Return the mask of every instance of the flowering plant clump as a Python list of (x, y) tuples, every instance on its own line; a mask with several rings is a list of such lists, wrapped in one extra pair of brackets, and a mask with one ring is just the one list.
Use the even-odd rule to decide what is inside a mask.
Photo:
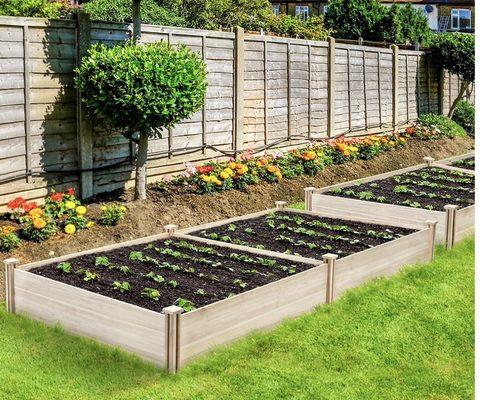
[(25, 239), (38, 242), (44, 241), (48, 239), (56, 233), (57, 229), (56, 224), (52, 218), (44, 212), (41, 208), (38, 207), (31, 210), (28, 215), (22, 218), (20, 222), (21, 222), (22, 226), (21, 234)]
[(6, 252), (11, 250), (14, 248), (18, 247), (21, 241), (15, 232), (16, 232), (16, 227), (12, 226), (0, 226), (0, 252)]
[(385, 151), (405, 145), (407, 140), (410, 136), (407, 132), (384, 135), (374, 135), (361, 138), (350, 138), (342, 137), (317, 142), (303, 148), (286, 151), (277, 151), (254, 157), (252, 150), (226, 161), (219, 161), (213, 160), (202, 165), (194, 165), (186, 162), (186, 171), (182, 174), (160, 182), (157, 187), (168, 190), (168, 185), (192, 187), (197, 193), (204, 194), (233, 189), (244, 190), (250, 185), (263, 181), (276, 184), (285, 178), (289, 179), (302, 175), (314, 176), (330, 165), (343, 163), (359, 159), (366, 160), (370, 159)]
[(125, 206), (116, 204), (101, 206), (101, 210), (102, 214), (99, 220), (100, 224), (105, 225), (109, 225), (114, 226), (118, 224), (119, 222), (123, 220), (127, 210)]

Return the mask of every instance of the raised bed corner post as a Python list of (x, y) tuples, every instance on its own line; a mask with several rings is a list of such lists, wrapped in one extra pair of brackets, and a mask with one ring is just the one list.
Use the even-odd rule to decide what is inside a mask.
[(174, 374), (179, 369), (180, 359), (180, 333), (182, 308), (174, 305), (162, 309), (167, 321), (167, 344), (166, 342), (167, 350), (167, 368), (169, 373)]
[(339, 255), (336, 254), (331, 254), (329, 253), (322, 256), (324, 262), (327, 266), (326, 292), (326, 303), (329, 304), (333, 302), (334, 296), (334, 270), (335, 262)]
[(279, 211), (284, 211), (285, 207), (286, 209), (287, 202), (283, 201), (277, 201), (275, 202), (276, 208)]
[(435, 251), (436, 231), (437, 221), (430, 220), (425, 222), (430, 230), (430, 261), (434, 261)]
[(459, 207), (456, 205), (449, 205), (444, 205), (445, 214), (446, 236), (446, 249), (450, 249), (454, 246), (455, 238), (455, 224), (456, 212)]
[(305, 210), (310, 211), (312, 211), (312, 197), (315, 190), (315, 187), (307, 187), (304, 189), (305, 195)]
[(432, 165), (435, 161), (436, 160), (432, 157), (424, 157), (423, 159), (427, 166), (427, 167), (431, 167)]
[(173, 236), (177, 230), (178, 229), (178, 225), (173, 224), (169, 224), (164, 226), (164, 232), (170, 235), (169, 236), (169, 237)]
[(15, 269), (20, 263), (19, 259), (13, 258), (8, 259), (4, 260), (4, 272), (6, 299), (6, 308), (7, 312), (11, 313), (15, 313), (15, 304), (14, 281), (14, 277)]

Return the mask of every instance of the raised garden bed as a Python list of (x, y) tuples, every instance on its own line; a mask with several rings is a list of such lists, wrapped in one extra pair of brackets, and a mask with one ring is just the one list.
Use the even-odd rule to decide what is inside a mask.
[(445, 166), (450, 169), (471, 174), (475, 173), (475, 152), (471, 152), (466, 154), (449, 158), (435, 162), (434, 163), (435, 166)]
[[(302, 246), (291, 246), (301, 257), (283, 252), (268, 251), (270, 241), (265, 241), (264, 248), (254, 248), (187, 235), (186, 231), (175, 232), (176, 226), (167, 226), (164, 234), (21, 266), (16, 259), (6, 260), (7, 308), (12, 312), (23, 313), (49, 324), (60, 323), (67, 331), (91, 337), (134, 353), (172, 372), (192, 359), (217, 345), (229, 342), (254, 330), (273, 326), (285, 318), (294, 317), (311, 310), (317, 305), (331, 302), (347, 290), (375, 277), (391, 275), (405, 265), (433, 258), (435, 223), (380, 227), (354, 221), (328, 220), (344, 231), (338, 239), (330, 239), (333, 245), (313, 252), (296, 251)], [(316, 214), (285, 209), (281, 201), (277, 209), (235, 218), (236, 225), (272, 215), (282, 219), (275, 222), (286, 223), (285, 216), (307, 223), (325, 224), (327, 220)], [(331, 229), (319, 226), (314, 231), (327, 232)], [(210, 226), (193, 228), (200, 231)], [(229, 226), (232, 221), (218, 223)]]
[(437, 241), (446, 243), (448, 248), (474, 229), (474, 175), (456, 169), (443, 164), (434, 164), (433, 159), (427, 158), (427, 163), (413, 167), (394, 171), (387, 173), (319, 189), (311, 188), (306, 188), (306, 209), (337, 216), (341, 212), (354, 218), (374, 218), (382, 223), (417, 222), (423, 222), (427, 220), (438, 220), (437, 231)]

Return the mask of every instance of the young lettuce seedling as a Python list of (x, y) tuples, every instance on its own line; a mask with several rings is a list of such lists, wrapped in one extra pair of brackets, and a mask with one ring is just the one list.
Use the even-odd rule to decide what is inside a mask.
[(72, 267), (70, 263), (68, 262), (63, 262), (59, 264), (58, 264), (57, 268), (65, 273), (71, 273), (72, 271)]
[(161, 295), (159, 291), (155, 289), (151, 288), (144, 288), (141, 293), (141, 296), (146, 297), (154, 301), (158, 301), (159, 300)]
[(116, 290), (122, 293), (123, 293), (127, 292), (131, 290), (131, 285), (126, 281), (121, 281), (123, 282), (117, 281), (116, 281), (112, 283), (113, 290)]

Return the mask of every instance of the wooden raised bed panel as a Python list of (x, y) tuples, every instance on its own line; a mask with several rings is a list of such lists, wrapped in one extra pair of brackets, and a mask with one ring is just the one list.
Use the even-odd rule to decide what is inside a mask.
[(180, 366), (184, 365), (192, 359), (218, 345), (230, 342), (243, 336), (252, 331), (272, 327), (286, 318), (291, 318), (310, 311), (316, 306), (326, 302), (327, 280), (327, 264), (322, 264), (317, 267), (221, 301), (209, 305), (184, 315), (181, 317), (180, 358)]
[(167, 368), (167, 356), (166, 319), (164, 315), (85, 290), (36, 275), (21, 269), (15, 269), (15, 295), (16, 313), (24, 313), (37, 320), (43, 321), (49, 325), (60, 323), (66, 331), (76, 334), (93, 338), (103, 343), (120, 347), (145, 359), (163, 368)]
[(475, 206), (472, 206), (456, 210), (455, 224), (454, 243), (458, 242), (467, 236), (468, 236), (474, 232), (475, 222)]

